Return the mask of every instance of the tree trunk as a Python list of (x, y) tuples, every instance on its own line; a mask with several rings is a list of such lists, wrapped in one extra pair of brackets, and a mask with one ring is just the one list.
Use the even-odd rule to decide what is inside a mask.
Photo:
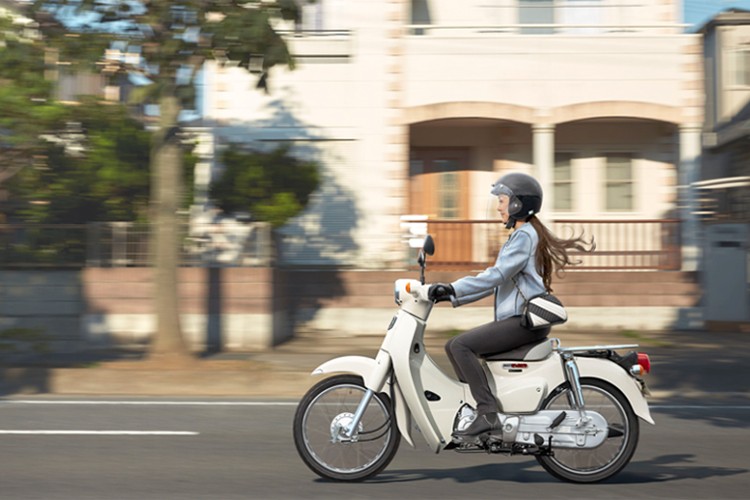
[(165, 95), (160, 100), (160, 120), (158, 132), (154, 136), (151, 158), (152, 192), (151, 190), (152, 208), (151, 239), (153, 246), (154, 285), (155, 294), (154, 301), (157, 324), (150, 346), (149, 354), (150, 358), (169, 359), (187, 359), (190, 355), (190, 351), (183, 337), (179, 319), (180, 305), (178, 287), (178, 275), (180, 252), (180, 223), (178, 212), (183, 189), (182, 171), (183, 155), (179, 141), (177, 120), (180, 108), (178, 99), (173, 95)]

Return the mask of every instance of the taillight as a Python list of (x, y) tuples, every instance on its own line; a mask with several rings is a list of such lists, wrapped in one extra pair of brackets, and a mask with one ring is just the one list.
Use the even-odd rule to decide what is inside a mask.
[(639, 352), (637, 355), (638, 364), (645, 373), (650, 373), (651, 369), (651, 363), (648, 354)]

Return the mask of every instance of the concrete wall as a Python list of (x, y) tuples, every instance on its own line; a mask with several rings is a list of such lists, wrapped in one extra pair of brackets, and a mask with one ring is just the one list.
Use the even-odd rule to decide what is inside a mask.
[(14, 271), (0, 270), (0, 350), (7, 352), (59, 350), (76, 349), (80, 342), (80, 333), (81, 319), (84, 309), (79, 271), (63, 270), (31, 271)]
[[(562, 300), (569, 312), (569, 321), (557, 330), (598, 329), (660, 330), (675, 328), (698, 328), (702, 326), (700, 311), (696, 307), (700, 298), (699, 288), (693, 273), (671, 272), (625, 272), (567, 272), (562, 279), (553, 279), (553, 290)], [(383, 334), (397, 308), (393, 301), (393, 281), (399, 278), (417, 278), (417, 271), (362, 272), (352, 271), (333, 273), (325, 271), (311, 271), (304, 273), (293, 273), (298, 285), (288, 289), (290, 299), (295, 305), (293, 311), (298, 327), (325, 330), (345, 335), (358, 334)], [(439, 304), (433, 311), (427, 327), (433, 331), (458, 329), (465, 330), (493, 320), (493, 305), (491, 297), (481, 301), (454, 309), (448, 304)], [(471, 273), (428, 271), (427, 278), (429, 282), (449, 282)]]
[[(273, 319), (272, 269), (228, 267), (224, 268), (184, 268), (179, 274), (182, 328), (191, 345), (200, 349), (219, 350), (243, 350), (263, 348), (278, 343), (281, 339), (274, 338)], [(145, 343), (155, 326), (152, 275), (150, 268), (89, 268), (82, 272), (82, 298), (84, 305), (82, 320), (82, 334), (88, 342), (96, 344), (121, 343)]]
[[(331, 269), (324, 270), (245, 268), (187, 268), (180, 272), (181, 315), (183, 331), (195, 350), (251, 351), (266, 349), (283, 342), (301, 329), (327, 330), (344, 335), (383, 334), (397, 308), (393, 301), (393, 282), (399, 278), (418, 276), (416, 271), (366, 271)], [(80, 271), (0, 271), (0, 347), (6, 350), (36, 348), (66, 352), (107, 346), (145, 344), (154, 328), (155, 321), (150, 268), (91, 268)], [(699, 292), (693, 274), (674, 272), (570, 272), (553, 284), (555, 292), (567, 306), (571, 320), (560, 329), (594, 328), (648, 330), (691, 326), (683, 321), (696, 311)], [(487, 299), (454, 310), (447, 304), (437, 305), (429, 324), (431, 330), (467, 329), (492, 320), (492, 300)], [(449, 272), (430, 272), (428, 267), (428, 281), (452, 281), (467, 273)]]
[[(152, 275), (152, 270), (147, 268), (89, 268), (79, 271), (0, 271), (0, 345), (6, 345), (6, 350), (34, 348), (44, 342), (45, 349), (61, 351), (117, 345), (136, 345), (146, 343), (155, 326)], [(273, 270), (261, 268), (187, 268), (180, 271), (181, 320), (184, 333), (195, 350), (249, 350), (266, 348), (284, 340), (292, 333), (282, 325), (274, 325), (274, 306), (272, 280)]]

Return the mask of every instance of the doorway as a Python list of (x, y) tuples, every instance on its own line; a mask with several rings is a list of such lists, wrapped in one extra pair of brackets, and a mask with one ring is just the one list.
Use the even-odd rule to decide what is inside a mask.
[(426, 148), (412, 148), (410, 155), (410, 192), (409, 202), (410, 214), (428, 215), (428, 231), (433, 237), (439, 250), (432, 262), (449, 263), (462, 263), (471, 261), (472, 251), (472, 228), (469, 222), (469, 162), (470, 152), (468, 148)]

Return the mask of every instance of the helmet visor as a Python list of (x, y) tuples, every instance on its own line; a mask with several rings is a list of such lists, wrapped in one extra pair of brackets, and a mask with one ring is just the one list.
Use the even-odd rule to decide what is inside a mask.
[(495, 196), (505, 195), (512, 199), (515, 196), (512, 190), (507, 186), (503, 184), (498, 181), (492, 185), (491, 194)]
[(492, 185), (491, 194), (497, 197), (504, 195), (508, 197), (508, 213), (512, 216), (517, 214), (521, 209), (521, 204), (520, 202), (512, 190), (506, 185), (498, 181)]

